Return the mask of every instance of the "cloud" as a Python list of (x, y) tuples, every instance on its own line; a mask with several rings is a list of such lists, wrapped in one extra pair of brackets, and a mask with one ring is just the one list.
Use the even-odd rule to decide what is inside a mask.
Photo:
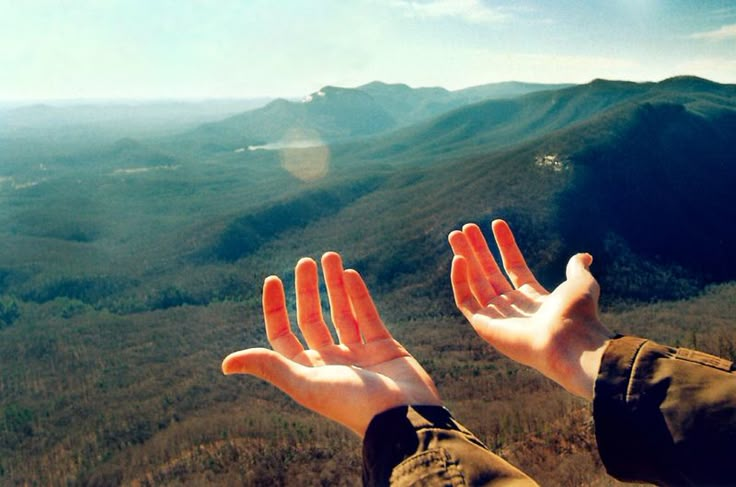
[(687, 36), (692, 39), (698, 39), (713, 40), (718, 41), (723, 40), (736, 39), (736, 24), (730, 24), (721, 27), (715, 30), (697, 33)]
[(510, 15), (499, 9), (496, 9), (484, 4), (481, 0), (430, 0), (426, 1), (410, 0), (395, 0), (390, 3), (396, 7), (403, 9), (406, 15), (413, 17), (438, 19), (443, 18), (454, 18), (468, 23), (479, 24), (498, 23), (509, 19)]

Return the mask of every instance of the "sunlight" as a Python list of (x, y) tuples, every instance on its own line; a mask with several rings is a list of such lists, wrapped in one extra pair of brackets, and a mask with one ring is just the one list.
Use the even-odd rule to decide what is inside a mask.
[(328, 146), (322, 142), (320, 136), (315, 130), (293, 128), (288, 130), (286, 134), (276, 145), (280, 147), (279, 151), (282, 167), (297, 178), (303, 181), (312, 181), (323, 178), (328, 172), (329, 168), (330, 152)]
[[(715, 387), (712, 375), (731, 376), (706, 364), (705, 394), (682, 390), (687, 412), (669, 410), (698, 428), (707, 423), (714, 429), (693, 441), (661, 422), (657, 399), (635, 425), (619, 424), (624, 409), (617, 385), (636, 379), (638, 392), (664, 393), (661, 383), (695, 385), (695, 352), (669, 354), (667, 344), (724, 358), (710, 362), (725, 370), (736, 357), (736, 225), (734, 145), (736, 131), (736, 1), (619, 0), (592, 2), (468, 0), (98, 1), (0, 1), (0, 220), (0, 485), (354, 485), (399, 482), (454, 480), (504, 479), (490, 469), (517, 462), (541, 485), (611, 485), (608, 450), (619, 443), (632, 448), (613, 464), (646, 468), (647, 457), (630, 433), (646, 436), (665, 480), (690, 461), (721, 462), (731, 486), (730, 447), (714, 443), (679, 463), (666, 457), (673, 434), (691, 446), (736, 432), (736, 417), (726, 426), (720, 394), (736, 391), (736, 384)], [(700, 397), (716, 417), (689, 417)], [(680, 366), (688, 377), (669, 377)], [(437, 392), (451, 408), (439, 408)]]

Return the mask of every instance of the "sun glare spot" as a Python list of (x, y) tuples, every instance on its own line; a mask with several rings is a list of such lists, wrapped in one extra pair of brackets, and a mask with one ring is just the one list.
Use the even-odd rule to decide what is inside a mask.
[(277, 143), (282, 167), (294, 176), (303, 181), (310, 181), (322, 178), (328, 173), (330, 156), (329, 147), (323, 143), (319, 135), (316, 131), (308, 129), (295, 129), (289, 130), (283, 138)]

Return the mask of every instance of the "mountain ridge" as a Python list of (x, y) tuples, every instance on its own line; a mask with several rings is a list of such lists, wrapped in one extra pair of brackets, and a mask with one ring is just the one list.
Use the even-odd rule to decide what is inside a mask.
[(304, 133), (306, 138), (313, 138), (330, 142), (371, 136), (414, 124), (464, 105), (488, 98), (509, 96), (557, 87), (562, 85), (527, 84), (516, 82), (483, 85), (456, 91), (436, 87), (422, 88), (412, 88), (405, 84), (397, 83), (392, 84), (375, 81), (355, 88), (327, 86), (310, 94), (300, 102), (278, 99), (261, 108), (229, 117), (221, 121), (209, 123), (179, 137), (170, 139), (183, 145), (189, 150), (205, 147), (218, 147), (222, 151), (275, 142), (282, 139), (290, 132)]
[[(385, 187), (358, 202), (366, 207), (350, 210), (345, 220), (330, 219), (324, 224), (348, 229), (365, 214), (384, 214), (380, 227), (363, 244), (377, 252), (363, 249), (355, 253), (366, 268), (385, 282), (407, 279), (412, 285), (443, 289), (442, 270), (432, 278), (411, 269), (428, 269), (447, 252), (443, 241), (448, 222), (483, 221), (505, 216), (532, 247), (529, 259), (546, 279), (560, 274), (568, 254), (584, 250), (595, 252), (605, 287), (617, 298), (653, 299), (680, 298), (692, 294), (706, 283), (736, 279), (736, 266), (724, 264), (736, 240), (735, 234), (717, 222), (734, 221), (736, 213), (722, 203), (736, 183), (736, 170), (727, 161), (731, 139), (736, 141), (736, 86), (718, 85), (704, 93), (681, 92), (673, 97), (671, 84), (633, 84), (603, 81), (555, 94), (564, 98), (576, 94), (586, 100), (622, 86), (632, 88), (625, 97), (603, 98), (600, 109), (582, 113), (581, 118), (544, 131), (512, 144), (472, 144), (449, 147), (437, 143), (437, 132), (417, 133), (427, 146), (441, 148), (435, 153), (415, 147), (384, 156), (396, 161), (397, 173)], [(397, 266), (391, 252), (381, 248), (381, 236), (387, 232), (410, 244), (395, 251), (409, 261)], [(477, 109), (476, 105), (445, 115), (420, 127), (436, 127), (441, 121), (456, 129), (461, 115)], [(701, 222), (713, 242), (709, 245), (698, 229), (677, 224), (679, 215)], [(357, 150), (349, 145), (340, 161), (349, 165)], [(707, 258), (696, 258), (704, 245), (713, 249)], [(463, 196), (461, 208), (455, 208), (453, 192)], [(704, 100), (719, 108), (707, 111), (699, 109)], [(616, 281), (621, 275), (638, 276), (638, 281)], [(493, 102), (482, 103), (496, 107), (514, 101)], [(394, 211), (397, 215), (393, 227), (387, 223)], [(307, 240), (320, 238), (309, 230)], [(463, 136), (474, 130), (483, 132), (473, 125)], [(589, 209), (578, 202), (589, 201)], [(339, 242), (325, 242), (329, 248)], [(573, 104), (565, 110), (575, 112)]]
[[(318, 147), (247, 151), (248, 138), (234, 127), (225, 139), (215, 124), (212, 136), (186, 143), (192, 132), (166, 139), (87, 140), (60, 148), (36, 137), (0, 150), (0, 305), (6, 312), (0, 323), (0, 355), (8, 358), (0, 369), (0, 484), (112, 485), (147, 482), (181, 484), (359, 483), (360, 444), (351, 433), (309, 414), (262, 381), (221, 376), (221, 356), (235, 348), (265, 346), (260, 293), (265, 276), (276, 274), (293, 290), (296, 259), (334, 249), (366, 279), (388, 328), (430, 371), (447, 400), (481, 437), (493, 438), (495, 446), (580, 443), (577, 426), (588, 411), (571, 404), (568, 395), (541, 376), (511, 365), (477, 337), (454, 307), (449, 277), (452, 254), (445, 236), (470, 220), (480, 224), (490, 242), (489, 220), (502, 217), (510, 223), (530, 267), (549, 290), (558, 285), (570, 254), (586, 250), (595, 256), (592, 271), (602, 286), (603, 320), (615, 330), (736, 359), (736, 333), (732, 324), (735, 284), (709, 285), (736, 278), (733, 188), (736, 184), (732, 142), (736, 137), (736, 97), (734, 87), (685, 78), (658, 85), (599, 80), (586, 85), (464, 106), (407, 128)], [(564, 483), (606, 483), (589, 436), (590, 449), (577, 456), (558, 450), (528, 455), (553, 485), (566, 472)], [(369, 95), (328, 88), (326, 96), (315, 95), (312, 107), (342, 94), (372, 110), (381, 106)], [(272, 131), (298, 105), (305, 114), (307, 105), (281, 100), (270, 105)], [(329, 110), (315, 111), (328, 119), (312, 118), (331, 130), (337, 125)], [(644, 301), (689, 299), (639, 308)], [(374, 128), (355, 120), (341, 130)], [(319, 177), (300, 178), (304, 166)]]
[[(604, 111), (626, 102), (643, 103), (645, 99), (666, 101), (676, 95), (682, 103), (687, 102), (692, 109), (712, 109), (709, 102), (716, 106), (732, 106), (736, 91), (736, 85), (724, 85), (694, 77), (683, 77), (666, 79), (658, 83), (649, 82), (643, 83), (597, 79), (589, 83), (556, 90), (536, 92), (510, 99), (484, 101), (464, 106), (425, 122), (392, 133), (365, 148), (368, 158), (377, 155), (391, 155), (397, 159), (414, 160), (429, 157), (439, 151), (446, 152), (468, 146), (477, 152), (494, 150), (509, 146), (528, 138), (537, 137), (592, 118)], [(683, 84), (688, 90), (677, 89)], [(691, 97), (698, 94), (697, 100)]]

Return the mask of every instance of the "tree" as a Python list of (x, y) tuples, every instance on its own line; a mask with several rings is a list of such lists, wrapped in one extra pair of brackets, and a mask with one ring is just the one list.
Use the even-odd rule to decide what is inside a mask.
[(20, 316), (20, 308), (17, 302), (14, 298), (7, 296), (0, 297), (0, 328), (11, 326)]

